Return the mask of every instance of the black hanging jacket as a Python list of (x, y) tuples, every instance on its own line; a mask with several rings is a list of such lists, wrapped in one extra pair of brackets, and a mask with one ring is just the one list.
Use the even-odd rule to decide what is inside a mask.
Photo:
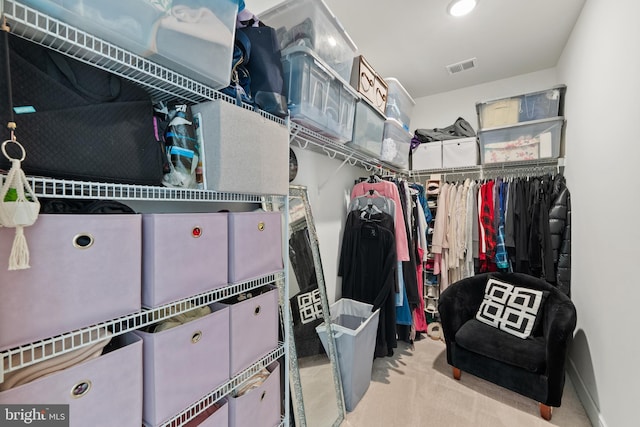
[(549, 223), (553, 252), (553, 256), (556, 274), (555, 273), (556, 285), (563, 293), (570, 297), (571, 265), (571, 241), (570, 218), (571, 214), (570, 199), (570, 193), (567, 187), (565, 178), (561, 175), (557, 175), (554, 179), (549, 212)]

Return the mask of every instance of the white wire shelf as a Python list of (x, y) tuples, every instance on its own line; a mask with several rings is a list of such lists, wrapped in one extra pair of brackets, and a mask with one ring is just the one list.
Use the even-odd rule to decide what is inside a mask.
[(409, 171), (409, 177), (417, 181), (431, 177), (435, 175), (440, 175), (444, 181), (455, 177), (473, 177), (477, 179), (491, 178), (502, 176), (522, 176), (557, 172), (565, 166), (565, 158), (548, 158), (526, 161), (497, 163), (453, 168), (449, 168), (422, 170), (415, 170)]
[[(217, 99), (222, 99), (235, 105), (236, 100), (208, 86), (124, 49), (13, 0), (1, 0), (3, 11), (13, 34), (50, 48), (78, 60), (135, 82), (144, 87), (156, 101), (179, 99), (196, 103)], [(284, 125), (284, 120), (259, 109), (258, 114)], [(255, 110), (252, 106), (244, 104), (243, 109)]]
[(254, 375), (264, 368), (285, 355), (285, 347), (283, 342), (280, 342), (278, 347), (226, 383), (222, 385), (203, 398), (186, 409), (162, 425), (162, 427), (178, 427), (187, 423), (223, 397), (229, 394), (236, 388), (240, 386)]
[(4, 374), (84, 347), (103, 340), (105, 336), (105, 331), (110, 331), (112, 337), (136, 330), (174, 316), (233, 296), (269, 284), (278, 283), (284, 280), (284, 272), (282, 271), (261, 277), (231, 285), (193, 296), (155, 308), (147, 309), (88, 327), (66, 333), (12, 349), (0, 353), (0, 384), (3, 380)]
[(361, 152), (355, 150), (344, 144), (335, 141), (319, 133), (309, 129), (297, 123), (291, 122), (290, 127), (290, 145), (296, 144), (300, 149), (306, 149), (325, 154), (332, 159), (336, 158), (344, 160), (343, 165), (347, 163), (353, 166), (359, 165), (368, 171), (375, 173), (385, 174), (389, 173), (402, 176), (408, 174), (408, 171), (384, 162), (378, 159)]
[[(43, 177), (29, 176), (28, 181), (37, 197), (52, 198), (95, 199), (109, 199), (147, 201), (233, 202), (252, 203), (282, 203), (287, 195), (271, 195), (240, 193), (222, 192), (207, 190), (172, 188), (166, 187), (80, 181), (59, 179)], [(7, 176), (0, 174), (3, 178)]]

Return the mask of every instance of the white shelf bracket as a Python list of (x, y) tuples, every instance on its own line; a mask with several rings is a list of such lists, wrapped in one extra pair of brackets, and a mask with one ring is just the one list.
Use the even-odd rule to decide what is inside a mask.
[[(335, 159), (336, 156), (338, 152), (334, 150), (329, 149), (325, 146), (323, 146), (322, 149), (325, 153), (330, 159)], [(353, 156), (352, 155), (351, 153), (348, 158), (345, 161), (349, 158)]]

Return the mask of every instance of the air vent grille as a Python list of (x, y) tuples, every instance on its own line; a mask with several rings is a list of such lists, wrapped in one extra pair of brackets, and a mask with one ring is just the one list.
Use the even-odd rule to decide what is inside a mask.
[(458, 73), (472, 69), (476, 67), (476, 58), (473, 58), (456, 63), (445, 66), (450, 74), (454, 74)]

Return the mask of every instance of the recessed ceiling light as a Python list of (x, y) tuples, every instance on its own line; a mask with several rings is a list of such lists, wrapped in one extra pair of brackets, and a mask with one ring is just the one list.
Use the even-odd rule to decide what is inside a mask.
[(475, 7), (477, 3), (477, 0), (453, 0), (448, 7), (448, 13), (453, 16), (457, 17), (465, 15), (472, 11)]

